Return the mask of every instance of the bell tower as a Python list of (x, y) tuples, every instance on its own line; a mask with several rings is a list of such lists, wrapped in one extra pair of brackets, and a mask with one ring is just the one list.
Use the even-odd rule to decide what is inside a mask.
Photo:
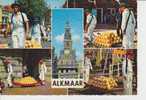
[(65, 28), (64, 42), (64, 50), (72, 50), (72, 42), (71, 29), (69, 22), (67, 20)]

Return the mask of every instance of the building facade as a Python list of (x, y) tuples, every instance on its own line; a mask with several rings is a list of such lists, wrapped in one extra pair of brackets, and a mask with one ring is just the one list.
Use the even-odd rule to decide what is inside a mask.
[(58, 78), (66, 78), (64, 79), (73, 78), (78, 78), (78, 65), (76, 59), (76, 52), (77, 51), (73, 50), (72, 45), (73, 41), (72, 43), (72, 39), (71, 28), (69, 22), (66, 23), (64, 38), (64, 49), (60, 51), (60, 54), (57, 64)]
[[(114, 7), (113, 0), (67, 0), (63, 7), (66, 8), (85, 8), (85, 9), (89, 7), (90, 6), (92, 6), (94, 10), (95, 12), (96, 10), (97, 23), (99, 24), (103, 24), (104, 22), (104, 18), (109, 16), (111, 21), (112, 19), (113, 21), (113, 22), (110, 23), (115, 23), (115, 20), (114, 19), (116, 18), (114, 18), (116, 13), (116, 9)], [(119, 0), (120, 2), (124, 2), (128, 4), (129, 8), (133, 10), (135, 15), (137, 15), (137, 0)], [(96, 3), (92, 3), (95, 1), (96, 1)]]

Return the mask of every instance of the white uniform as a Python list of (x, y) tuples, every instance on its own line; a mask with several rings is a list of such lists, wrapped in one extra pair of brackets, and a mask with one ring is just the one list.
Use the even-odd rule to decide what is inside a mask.
[(121, 28), (123, 33), (126, 26), (126, 24), (130, 11), (131, 13), (131, 14), (129, 18), (129, 20), (127, 26), (126, 32), (124, 36), (123, 37), (123, 44), (122, 42), (123, 47), (129, 49), (130, 48), (134, 48), (134, 36), (136, 23), (135, 18), (133, 12), (128, 10), (129, 9), (125, 9), (123, 13), (122, 14), (122, 19)]
[(10, 63), (6, 66), (9, 67), (7, 69), (8, 71), (7, 82), (10, 87), (13, 85), (12, 82), (13, 69), (11, 64)]
[(40, 73), (39, 77), (41, 81), (44, 81), (45, 79), (45, 75), (47, 71), (47, 68), (45, 63), (43, 62), (44, 63), (40, 64), (39, 69), (39, 75)]
[(90, 59), (87, 57), (85, 57), (85, 67), (84, 80), (87, 84), (88, 83), (90, 74), (90, 69), (92, 69), (92, 65)]
[[(12, 34), (12, 48), (24, 48), (25, 44), (25, 31), (23, 19), (24, 18), (24, 21), (27, 22), (28, 20), (27, 16), (25, 15), (27, 14), (22, 13), (22, 15), (21, 15), (20, 11), (16, 17), (15, 13), (12, 17), (11, 21), (12, 23), (11, 22)], [(22, 17), (23, 14), (23, 18)]]
[(45, 37), (46, 33), (43, 27), (44, 26), (42, 26), (38, 24), (34, 25), (32, 28), (31, 35), (32, 39), (36, 40), (40, 45), (41, 43), (41, 35), (42, 33)]
[(93, 38), (93, 33), (96, 26), (97, 21), (95, 15), (92, 15), (90, 13), (87, 17), (86, 23), (90, 25), (89, 26), (87, 32), (88, 37), (91, 42)]
[(127, 95), (132, 95), (133, 86), (132, 88), (133, 73), (132, 62), (132, 61), (128, 59), (127, 62), (127, 74), (126, 71), (126, 60), (123, 61), (123, 70), (122, 68), (123, 74), (126, 78), (127, 79), (123, 79), (124, 89), (124, 94)]

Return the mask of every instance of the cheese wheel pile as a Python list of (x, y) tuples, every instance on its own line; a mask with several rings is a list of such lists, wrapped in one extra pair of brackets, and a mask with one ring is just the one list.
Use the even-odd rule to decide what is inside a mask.
[(30, 76), (25, 77), (20, 79), (15, 80), (14, 83), (18, 85), (27, 86), (29, 86), (37, 84), (37, 81), (33, 78)]
[(105, 47), (110, 47), (114, 44), (122, 42), (121, 41), (120, 37), (115, 34), (115, 33), (110, 32), (106, 32), (104, 33), (103, 33), (95, 37), (95, 39), (94, 44), (98, 46)]
[(117, 83), (116, 80), (110, 77), (107, 77), (102, 76), (98, 77), (95, 77), (91, 80), (90, 80), (88, 84), (93, 86), (99, 89), (99, 88), (105, 90), (111, 90), (116, 87), (117, 87)]
[(33, 40), (26, 40), (25, 43), (25, 48), (42, 48), (41, 44), (40, 44), (35, 40), (31, 39)]

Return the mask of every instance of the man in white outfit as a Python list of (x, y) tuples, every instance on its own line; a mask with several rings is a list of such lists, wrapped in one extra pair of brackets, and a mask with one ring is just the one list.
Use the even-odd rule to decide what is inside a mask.
[(134, 15), (132, 11), (128, 9), (126, 4), (125, 3), (121, 3), (120, 6), (120, 10), (122, 14), (122, 20), (121, 27), (123, 35), (123, 40), (122, 44), (124, 48), (129, 49), (130, 48), (134, 48), (134, 39), (135, 31), (136, 23)]
[(29, 21), (25, 13), (21, 12), (20, 9), (21, 8), (19, 4), (15, 3), (11, 5), (13, 6), (12, 7), (14, 11), (14, 12), (11, 17), (11, 24), (12, 38), (12, 48), (24, 48), (25, 46), (25, 40), (28, 36), (29, 28), (28, 20)]
[(86, 11), (86, 20), (85, 31), (85, 35), (88, 39), (90, 43), (91, 42), (92, 44), (93, 38), (93, 33), (96, 26), (97, 21), (96, 16), (92, 14), (92, 9), (86, 9), (85, 13)]
[(12, 81), (13, 69), (12, 63), (11, 63), (9, 59), (6, 58), (4, 61), (5, 64), (7, 68), (7, 79), (8, 87), (11, 87), (9, 88), (13, 87)]
[(132, 95), (133, 88), (132, 84), (133, 78), (133, 69), (132, 58), (130, 52), (128, 55), (128, 52), (123, 62), (122, 73), (123, 71), (123, 76), (124, 78), (123, 79), (124, 91), (123, 91), (125, 95)]
[(88, 54), (85, 58), (85, 66), (84, 70), (85, 68), (84, 75), (84, 82), (87, 83), (88, 83), (90, 74), (90, 68), (92, 71), (92, 66), (89, 55)]
[(33, 19), (33, 23), (31, 31), (31, 35), (32, 39), (33, 39), (39, 43), (41, 46), (41, 41), (43, 37), (46, 37), (46, 33), (44, 28), (40, 23), (40, 18), (38, 17), (34, 17)]
[(45, 82), (45, 75), (47, 72), (47, 68), (45, 62), (42, 60), (40, 60), (39, 65), (39, 77), (41, 81), (41, 84), (44, 85), (45, 84), (44, 80)]

